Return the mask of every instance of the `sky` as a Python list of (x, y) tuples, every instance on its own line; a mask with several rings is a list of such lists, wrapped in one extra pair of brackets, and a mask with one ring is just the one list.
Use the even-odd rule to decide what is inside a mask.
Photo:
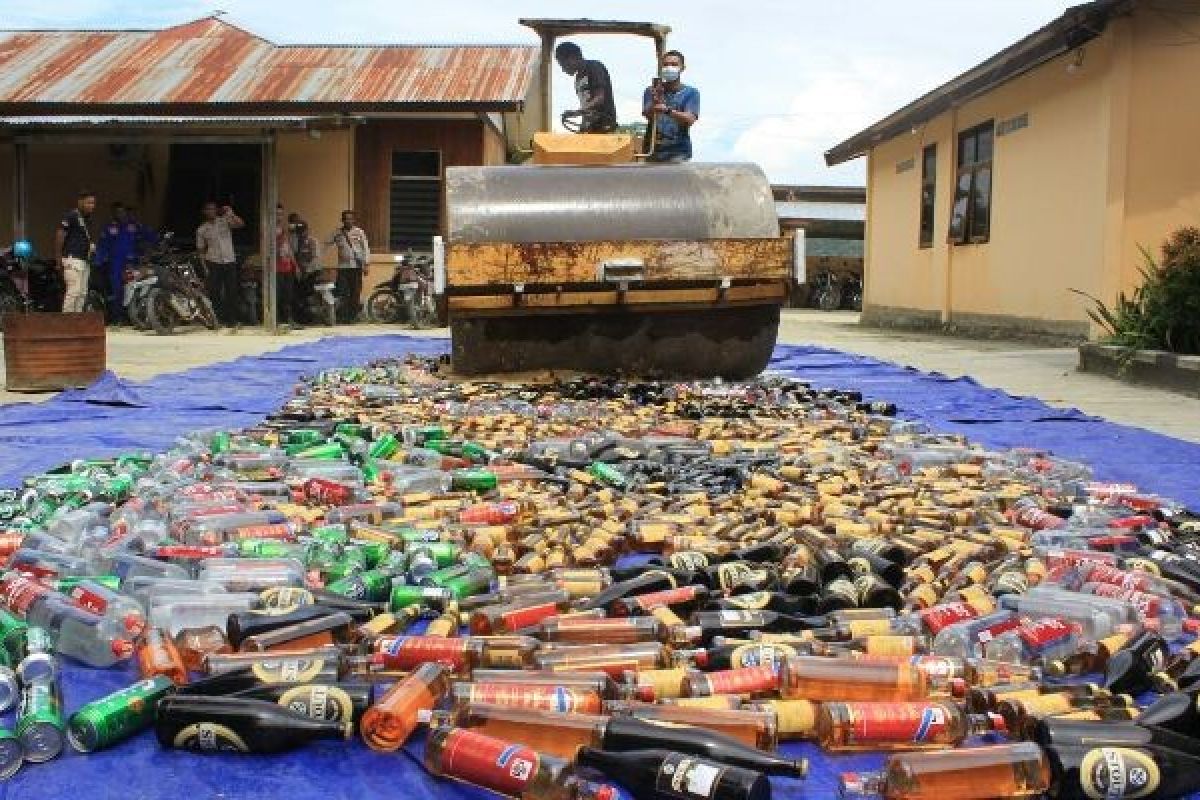
[[(824, 166), (824, 151), (1053, 19), (1074, 2), (1051, 0), (703, 0), (446, 0), (420, 4), (409, 0), (159, 0), (71, 0), (43, 4), (20, 0), (0, 0), (0, 25), (4, 28), (158, 28), (180, 23), (222, 10), (231, 22), (277, 43), (535, 43), (534, 33), (516, 23), (519, 17), (584, 17), (661, 22), (673, 28), (669, 44), (688, 56), (683, 80), (701, 91), (701, 118), (692, 131), (697, 160), (758, 162), (775, 183), (860, 185), (865, 181), (863, 159), (833, 168)], [(639, 119), (641, 94), (655, 70), (651, 41), (629, 37), (592, 36), (576, 38), (588, 58), (599, 58), (609, 66), (621, 122)], [(555, 71), (555, 110), (575, 106), (570, 79)]]

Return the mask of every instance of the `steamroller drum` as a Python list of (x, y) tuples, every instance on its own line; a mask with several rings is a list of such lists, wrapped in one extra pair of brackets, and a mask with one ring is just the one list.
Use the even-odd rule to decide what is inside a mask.
[(457, 317), (451, 320), (453, 370), (462, 375), (499, 374), (539, 370), (561, 370), (652, 379), (698, 379), (719, 377), (732, 380), (749, 379), (765, 369), (775, 344), (780, 310), (774, 304), (732, 307), (645, 312), (616, 309), (598, 313)]
[(657, 240), (702, 240), (718, 238), (778, 238), (778, 220), (769, 181), (758, 166), (751, 164), (694, 164), (660, 165), (633, 164), (612, 166), (533, 166), (453, 167), (446, 169), (448, 243), (490, 242), (517, 243), (590, 241)]

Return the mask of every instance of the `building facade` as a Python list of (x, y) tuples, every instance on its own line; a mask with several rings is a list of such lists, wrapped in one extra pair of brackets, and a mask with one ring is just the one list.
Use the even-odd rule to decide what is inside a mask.
[(825, 156), (830, 165), (865, 156), (868, 162), (864, 322), (917, 326), (953, 326), (960, 329), (1082, 338), (1096, 334), (1086, 313), (1088, 302), (1073, 289), (1110, 301), (1139, 283), (1143, 248), (1153, 252), (1175, 227), (1200, 224), (1200, 160), (1194, 153), (1200, 131), (1200, 38), (1188, 31), (1200, 12), (1198, 0), (1100, 0), (1075, 7), (1042, 29), (830, 150)]
[(426, 250), (445, 225), (443, 174), (448, 166), (504, 164), (511, 149), (530, 137), (525, 121), (537, 64), (537, 48), (525, 46), (278, 46), (215, 16), (156, 31), (0, 31), (0, 242), (29, 237), (40, 254), (51, 254), (55, 224), (83, 186), (98, 194), (97, 226), (106, 220), (111, 201), (136, 207), (141, 221), (190, 239), (206, 199), (232, 205), (249, 223), (234, 241), (242, 257), (269, 255), (274, 244), (261, 221), (272, 219), (276, 201), (305, 218), (320, 238), (331, 234), (343, 209), (355, 209), (374, 250), (372, 280), (389, 279), (394, 255), (411, 249)]

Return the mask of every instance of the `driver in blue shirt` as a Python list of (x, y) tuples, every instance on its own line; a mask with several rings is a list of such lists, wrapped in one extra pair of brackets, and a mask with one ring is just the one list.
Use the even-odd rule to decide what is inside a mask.
[(647, 161), (661, 163), (679, 163), (688, 161), (692, 158), (691, 127), (698, 119), (700, 99), (698, 90), (681, 82), (681, 75), (685, 67), (685, 59), (681, 51), (671, 50), (664, 54), (660, 69), (661, 82), (645, 90), (643, 100), (643, 114), (648, 120), (655, 119), (657, 123), (653, 152)]

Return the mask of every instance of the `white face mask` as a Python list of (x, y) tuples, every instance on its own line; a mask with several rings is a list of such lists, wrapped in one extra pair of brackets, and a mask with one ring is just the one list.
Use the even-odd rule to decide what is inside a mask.
[(663, 81), (668, 82), (673, 82), (679, 79), (682, 71), (680, 67), (672, 66), (663, 66), (660, 71), (660, 75)]

